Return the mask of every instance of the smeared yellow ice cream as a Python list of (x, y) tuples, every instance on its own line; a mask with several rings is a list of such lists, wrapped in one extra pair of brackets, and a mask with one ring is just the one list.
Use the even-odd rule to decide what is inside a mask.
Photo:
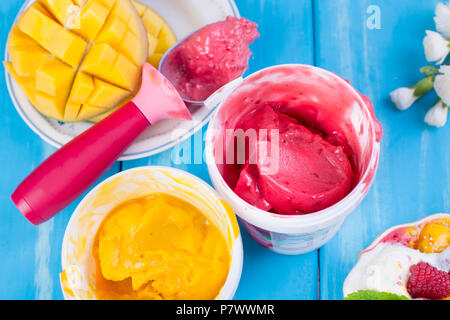
[(99, 228), (94, 249), (94, 254), (97, 260), (98, 276), (96, 280), (96, 296), (101, 299), (213, 299), (217, 297), (227, 278), (231, 260), (230, 251), (225, 238), (220, 231), (200, 210), (181, 199), (167, 194), (155, 194), (150, 196), (125, 202), (111, 211)]

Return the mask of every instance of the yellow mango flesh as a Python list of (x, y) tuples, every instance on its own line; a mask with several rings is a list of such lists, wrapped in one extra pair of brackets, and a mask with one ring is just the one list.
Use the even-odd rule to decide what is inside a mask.
[(157, 38), (162, 28), (165, 23), (164, 21), (157, 13), (150, 9), (148, 9), (143, 12), (141, 16), (145, 25), (147, 29), (147, 32)]
[(417, 249), (424, 253), (441, 253), (450, 246), (450, 226), (447, 224), (445, 224), (445, 220), (442, 221), (432, 222), (424, 226), (419, 235), (419, 238), (417, 244)]
[(96, 43), (107, 43), (113, 46), (118, 45), (124, 37), (127, 30), (127, 26), (119, 17), (115, 17), (108, 20), (108, 21), (103, 28), (97, 39)]
[(129, 95), (130, 93), (129, 91), (122, 89), (103, 81), (99, 79), (94, 79), (94, 89), (88, 98), (87, 102), (92, 105), (107, 108), (111, 105), (116, 105)]
[(31, 47), (36, 46), (36, 42), (31, 38), (21, 31), (17, 25), (14, 25), (11, 30), (10, 35), (8, 38), (7, 44), (8, 48), (23, 47)]
[(76, 21), (76, 16), (79, 14), (80, 10), (71, 0), (39, 0), (40, 3), (58, 20), (61, 25), (70, 29), (73, 28)]
[(163, 26), (158, 37), (158, 44), (156, 48), (156, 53), (163, 53), (167, 51), (169, 49), (175, 44), (176, 44), (177, 40), (175, 35), (168, 25), (163, 25)]
[[(45, 50), (40, 47), (36, 45), (32, 47), (16, 47), (14, 51), (11, 53), (10, 57), (12, 65), (17, 74), (23, 77), (34, 77), (35, 74), (40, 65), (46, 60), (51, 57)], [(29, 48), (35, 48), (30, 52)]]
[(51, 54), (56, 56), (65, 62), (77, 68), (86, 51), (87, 43), (83, 40), (72, 33), (43, 13), (34, 5), (27, 10), (19, 19), (18, 25), (21, 31), (34, 40)]
[(17, 25), (12, 28), (8, 41), (8, 50), (11, 63), (4, 65), (22, 88), (29, 99), (39, 112), (56, 120), (70, 122), (87, 120), (107, 112), (134, 94), (138, 87), (142, 67), (148, 57), (148, 39), (146, 29), (131, 0), (38, 0), (19, 17)]
[(78, 115), (78, 118), (85, 120), (89, 119), (98, 115), (105, 111), (104, 108), (99, 107), (90, 105), (86, 103), (81, 106), (81, 109)]
[(87, 74), (80, 72), (79, 72), (76, 77), (74, 82), (69, 100), (70, 101), (83, 103), (88, 98), (95, 87), (94, 85), (94, 81), (93, 77)]
[(87, 100), (94, 89), (94, 82), (93, 77), (89, 75), (82, 72), (79, 72), (76, 76), (73, 85), (68, 101), (66, 105), (64, 116), (64, 121), (69, 122), (73, 121), (73, 119), (80, 119), (79, 114), (82, 107), (83, 102)]
[(67, 65), (63, 62), (56, 58), (51, 58), (46, 61), (40, 66), (36, 72), (36, 89), (54, 97), (59, 97), (65, 101), (69, 94), (69, 90), (72, 82), (75, 76), (75, 70), (71, 66)]
[(14, 79), (20, 86), (29, 100), (35, 105), (35, 78), (33, 77), (22, 77), (18, 75), (13, 66), (11, 62), (4, 62), (4, 66), (5, 68), (11, 75)]
[(80, 28), (74, 29), (74, 31), (81, 35), (84, 38), (92, 42), (96, 37), (105, 23), (110, 11), (111, 10), (104, 6), (100, 2), (96, 1), (90, 1), (84, 8), (81, 13), (80, 22)]
[(160, 60), (165, 52), (177, 43), (176, 35), (168, 24), (160, 15), (150, 8), (137, 1), (133, 2), (138, 11), (147, 30), (148, 44), (149, 45), (148, 52), (148, 57), (147, 61), (158, 69)]
[[(132, 1), (142, 19), (147, 30), (148, 46), (148, 56), (147, 61), (158, 69), (161, 58), (165, 52), (163, 48), (169, 48), (176, 44), (177, 40), (175, 34), (167, 23), (155, 11), (138, 1)], [(124, 37), (124, 24), (121, 19), (116, 19), (116, 21), (110, 21), (102, 30), (97, 39), (97, 43), (108, 43), (115, 47)], [(104, 119), (115, 111), (121, 107), (119, 106), (90, 119), (93, 122), (99, 122)], [(161, 35), (162, 37), (163, 44), (159, 44), (159, 38)], [(121, 47), (127, 47), (125, 40)], [(160, 31), (164, 28), (165, 32), (160, 35)], [(159, 46), (160, 52), (156, 52), (157, 46)], [(124, 52), (128, 50), (123, 48)], [(130, 49), (133, 46), (129, 46)]]
[(132, 200), (121, 204), (110, 212), (100, 227), (95, 241), (94, 252), (97, 262), (96, 296), (101, 299), (215, 299), (226, 281), (231, 261), (231, 256), (226, 240), (218, 228), (198, 209), (185, 201), (167, 194), (156, 194), (148, 197)]

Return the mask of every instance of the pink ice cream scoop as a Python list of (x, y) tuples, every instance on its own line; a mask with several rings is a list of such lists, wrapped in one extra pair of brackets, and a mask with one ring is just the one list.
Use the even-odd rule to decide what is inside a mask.
[(194, 104), (200, 103), (208, 98), (212, 93), (233, 80), (243, 75), (248, 68), (248, 64), (251, 53), (249, 46), (259, 36), (257, 24), (244, 18), (229, 17), (224, 20), (207, 25), (182, 41), (167, 52), (161, 61), (160, 70), (173, 84), (186, 102)]
[(104, 120), (89, 129), (53, 154), (25, 179), (12, 194), (12, 200), (23, 215), (31, 222), (36, 225), (43, 223), (51, 218), (75, 200), (95, 182), (120, 156), (146, 128), (164, 119), (191, 119), (191, 114), (175, 88), (165, 77), (149, 64), (145, 64), (143, 67), (141, 88), (133, 100)]

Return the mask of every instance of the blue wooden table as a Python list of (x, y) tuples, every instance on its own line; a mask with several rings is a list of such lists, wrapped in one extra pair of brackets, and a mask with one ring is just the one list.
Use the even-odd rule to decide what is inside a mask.
[[(384, 128), (381, 159), (377, 178), (369, 194), (362, 204), (346, 221), (343, 227), (333, 240), (319, 250), (306, 255), (290, 257), (274, 254), (254, 243), (244, 231), (245, 263), (241, 282), (236, 295), (236, 299), (342, 299), (342, 283), (357, 259), (359, 253), (383, 230), (393, 225), (413, 221), (433, 213), (450, 211), (450, 124), (444, 129), (433, 129), (423, 124), (423, 117), (436, 98), (432, 93), (408, 111), (401, 113), (389, 102), (389, 92), (398, 87), (412, 84), (421, 79), (418, 68), (425, 64), (422, 41), (426, 29), (434, 30), (433, 13), (437, 0), (250, 0), (236, 0), (242, 15), (260, 24), (261, 38), (252, 47), (254, 54), (249, 72), (280, 63), (298, 63), (313, 64), (335, 72), (347, 79), (359, 90), (370, 97), (374, 103), (376, 114)], [(16, 112), (9, 97), (3, 77), (0, 77), (0, 167), (2, 171), (0, 186), (0, 299), (62, 299), (59, 281), (61, 244), (65, 228), (76, 203), (52, 220), (39, 227), (34, 227), (21, 216), (10, 200), (10, 195), (18, 183), (42, 161), (54, 151), (27, 127)], [(0, 52), (4, 51), (7, 35), (16, 14), (22, 4), (22, 0), (0, 1)], [(173, 149), (158, 155), (137, 161), (116, 163), (105, 176), (133, 167), (150, 164), (171, 165)], [(210, 182), (205, 165), (176, 165)], [(380, 10), (380, 25), (366, 24), (372, 13)]]

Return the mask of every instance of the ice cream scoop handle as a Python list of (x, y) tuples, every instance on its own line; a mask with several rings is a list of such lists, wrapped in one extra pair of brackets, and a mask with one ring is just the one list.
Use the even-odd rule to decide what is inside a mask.
[(48, 220), (75, 200), (97, 181), (132, 143), (150, 124), (146, 118), (132, 101), (130, 102), (104, 120), (95, 125), (60, 149), (51, 156), (29, 175), (18, 187), (12, 195), (12, 199), (18, 208), (33, 224), (37, 225)]

